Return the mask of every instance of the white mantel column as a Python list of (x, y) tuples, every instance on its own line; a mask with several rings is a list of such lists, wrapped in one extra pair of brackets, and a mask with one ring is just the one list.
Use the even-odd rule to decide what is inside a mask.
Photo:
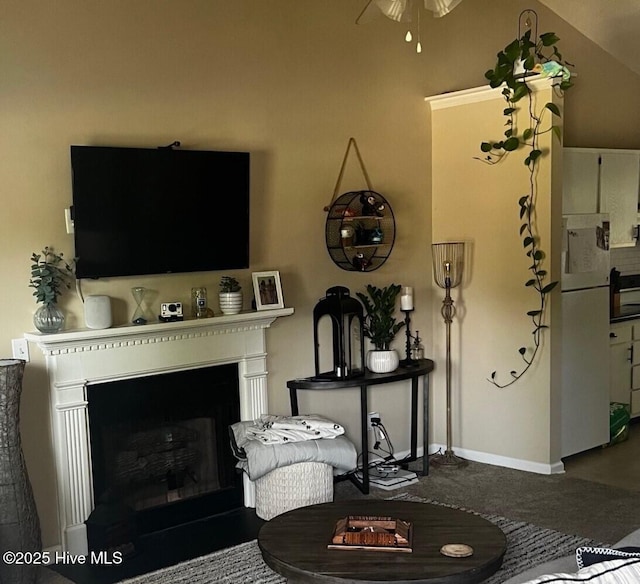
[(56, 438), (55, 453), (58, 484), (63, 488), (58, 488), (58, 500), (60, 521), (66, 526), (66, 549), (85, 555), (88, 553), (86, 527), (84, 522), (94, 508), (87, 404), (85, 382), (64, 387), (57, 384), (52, 397), (63, 395), (65, 399), (64, 403), (52, 399), (53, 433)]

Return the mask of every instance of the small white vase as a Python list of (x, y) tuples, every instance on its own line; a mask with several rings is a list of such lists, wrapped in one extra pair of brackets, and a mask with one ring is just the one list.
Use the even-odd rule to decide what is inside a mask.
[(370, 350), (367, 354), (367, 368), (374, 373), (386, 373), (394, 371), (399, 367), (399, 355), (395, 349), (390, 350)]
[(221, 312), (226, 315), (238, 314), (242, 310), (243, 298), (242, 290), (237, 292), (223, 292), (219, 293), (219, 303)]

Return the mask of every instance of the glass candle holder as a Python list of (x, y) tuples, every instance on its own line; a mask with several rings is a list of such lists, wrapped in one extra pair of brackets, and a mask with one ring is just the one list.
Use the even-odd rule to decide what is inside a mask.
[(413, 298), (413, 288), (405, 285), (402, 289), (400, 298), (401, 304), (401, 311), (411, 311), (414, 309)]
[(192, 316), (195, 318), (205, 318), (209, 315), (207, 299), (207, 289), (204, 287), (195, 287), (191, 289), (191, 304)]
[(131, 291), (133, 296), (136, 303), (136, 308), (132, 317), (132, 323), (138, 325), (146, 324), (147, 322), (143, 305), (143, 300), (147, 290), (143, 287), (135, 287), (131, 289)]

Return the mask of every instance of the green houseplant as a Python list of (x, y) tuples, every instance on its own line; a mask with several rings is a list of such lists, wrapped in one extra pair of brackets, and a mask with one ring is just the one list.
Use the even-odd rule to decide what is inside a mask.
[[(536, 174), (546, 153), (540, 144), (540, 136), (551, 131), (557, 138), (561, 139), (561, 126), (553, 122), (562, 116), (556, 103), (549, 102), (537, 107), (527, 80), (537, 73), (544, 77), (554, 78), (556, 91), (563, 92), (572, 87), (570, 69), (572, 65), (564, 60), (556, 45), (559, 39), (553, 32), (543, 33), (534, 41), (531, 37), (531, 30), (527, 30), (521, 37), (514, 40), (497, 54), (497, 60), (494, 68), (487, 71), (485, 76), (493, 88), (503, 87), (502, 92), (506, 105), (502, 112), (505, 119), (503, 139), (482, 142), (480, 148), (484, 155), (479, 159), (490, 165), (497, 164), (509, 154), (518, 150), (524, 150), (524, 163), (528, 177), (528, 192), (518, 195), (519, 231), (530, 275), (524, 285), (534, 291), (537, 304), (525, 314), (531, 320), (533, 348), (521, 347), (517, 350), (524, 363), (519, 371), (511, 370), (506, 380), (500, 380), (496, 371), (490, 373), (489, 381), (501, 389), (516, 382), (531, 368), (539, 352), (542, 332), (549, 327), (544, 323), (548, 296), (557, 285), (556, 281), (549, 282), (545, 261), (546, 255), (541, 247), (535, 220), (536, 214), (537, 189)], [(518, 128), (517, 115), (520, 110), (526, 113), (527, 122)]]
[(221, 277), (219, 285), (219, 302), (220, 308), (223, 314), (228, 315), (236, 314), (241, 311), (243, 302), (243, 296), (241, 287), (237, 279), (231, 276), (226, 275)]
[(401, 330), (405, 323), (396, 321), (395, 314), (397, 298), (401, 289), (400, 285), (392, 284), (382, 288), (367, 284), (366, 293), (356, 292), (365, 309), (365, 316), (363, 326), (363, 330), (365, 337), (369, 338), (375, 349), (367, 353), (367, 368), (377, 373), (389, 372), (395, 370), (399, 363), (399, 357), (396, 349), (391, 349), (390, 345), (397, 333)]
[(64, 315), (57, 305), (58, 298), (63, 292), (65, 288), (69, 289), (73, 271), (72, 265), (64, 260), (63, 254), (54, 252), (53, 248), (46, 246), (40, 254), (34, 252), (31, 257), (31, 278), (28, 286), (34, 289), (33, 295), (38, 303), (43, 304), (36, 311), (34, 315), (34, 324), (39, 331), (49, 333), (60, 331), (64, 324)]

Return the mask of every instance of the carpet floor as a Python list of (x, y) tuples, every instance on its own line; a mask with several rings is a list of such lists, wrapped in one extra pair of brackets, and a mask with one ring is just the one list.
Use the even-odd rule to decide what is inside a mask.
[[(555, 531), (607, 543), (614, 543), (640, 526), (640, 506), (637, 501), (640, 491), (640, 423), (632, 426), (631, 440), (613, 447), (577, 455), (565, 463), (567, 473), (555, 475), (542, 475), (474, 462), (461, 469), (432, 468), (428, 477), (421, 477), (418, 483), (392, 492), (372, 488), (370, 495), (364, 495), (349, 481), (335, 483), (334, 500), (356, 499), (361, 497), (384, 498), (404, 494), (473, 510), (482, 514), (506, 517), (515, 522), (524, 522)], [(126, 574), (118, 578), (108, 577), (92, 579), (66, 574), (67, 578), (44, 567), (38, 584), (109, 584), (132, 575)], [(411, 464), (411, 469), (422, 469), (422, 460)], [(198, 556), (210, 557), (211, 548)], [(253, 539), (254, 535), (238, 542)], [(577, 465), (579, 473), (572, 471)]]
[[(263, 561), (256, 540), (210, 554), (178, 565), (124, 581), (123, 584), (210, 584), (215, 583), (226, 584), (284, 584), (287, 580), (271, 570)], [(498, 515), (489, 515), (477, 513), (498, 526), (505, 533), (507, 540), (507, 549), (501, 569), (485, 583), (490, 584), (499, 584), (514, 575), (545, 561), (573, 553), (577, 547), (585, 545), (597, 545), (601, 543), (590, 539), (562, 533), (525, 522), (512, 520)], [(386, 498), (426, 503), (442, 504), (436, 501), (428, 500), (405, 493)], [(463, 510), (472, 513), (468, 508)]]
[[(495, 514), (547, 528), (605, 542), (616, 542), (640, 526), (640, 506), (638, 502), (640, 483), (630, 483), (626, 488), (573, 477), (570, 473), (549, 475), (544, 475), (470, 461), (466, 467), (458, 468), (431, 467), (429, 477), (421, 477), (418, 483), (403, 488), (402, 492), (456, 506), (463, 507), (485, 514)], [(354, 485), (346, 481), (335, 485), (335, 499), (359, 498), (363, 496)], [(388, 491), (372, 488), (370, 496), (380, 498), (389, 497)], [(640, 463), (640, 456), (628, 457), (626, 467)], [(627, 471), (622, 463), (615, 471), (621, 476)], [(413, 470), (421, 468), (421, 462), (410, 465)]]

